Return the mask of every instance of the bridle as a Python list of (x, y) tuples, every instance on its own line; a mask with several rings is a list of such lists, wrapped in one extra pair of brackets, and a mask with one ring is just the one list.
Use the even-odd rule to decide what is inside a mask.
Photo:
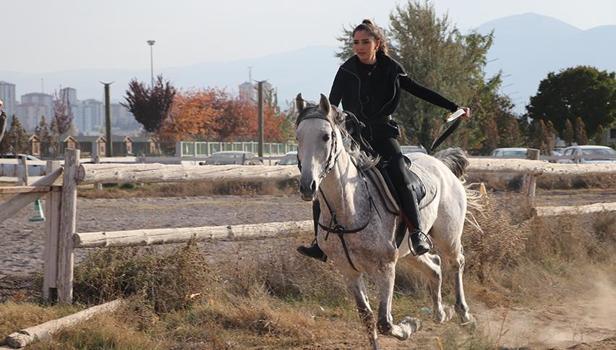
[[(332, 130), (330, 136), (332, 142), (327, 159), (322, 168), (318, 176), (319, 182), (325, 178), (330, 171), (334, 168), (339, 156), (343, 152), (338, 150), (338, 139), (335, 133), (335, 127), (327, 117), (321, 114), (317, 113), (309, 113), (309, 109), (316, 109), (318, 106), (307, 107), (301, 111), (297, 118), (296, 123), (296, 127), (303, 121), (309, 119), (321, 119), (327, 121), (332, 126)], [(299, 151), (298, 154), (298, 167), (300, 171), (302, 170), (301, 161), (299, 158)]]
[[(352, 164), (356, 167), (366, 187), (369, 199), (370, 206), (369, 207), (370, 211), (364, 224), (357, 228), (348, 229), (343, 225), (338, 222), (335, 209), (330, 204), (320, 186), (319, 191), (330, 213), (331, 219), (329, 225), (325, 225), (320, 222), (318, 224), (320, 228), (327, 232), (325, 239), (329, 238), (329, 233), (337, 234), (340, 239), (344, 249), (345, 254), (351, 266), (357, 271), (359, 271), (355, 266), (351, 260), (345, 240), (343, 235), (355, 233), (362, 231), (369, 225), (372, 215), (372, 211), (375, 206), (374, 201), (370, 192), (366, 178), (363, 171), (351, 160)], [(296, 122), (296, 127), (303, 121), (309, 119), (321, 119), (326, 121), (331, 124), (332, 130), (331, 134), (332, 144), (327, 159), (318, 177), (320, 183), (325, 178), (329, 172), (334, 169), (337, 161), (342, 152), (342, 149), (338, 150), (340, 145), (336, 136), (336, 127), (332, 121), (325, 116), (319, 113), (309, 113), (309, 109), (315, 109), (319, 107), (311, 106), (303, 109), (298, 116)], [(301, 173), (302, 168), (298, 153), (298, 167)], [(336, 109), (336, 113), (345, 113), (339, 111)]]

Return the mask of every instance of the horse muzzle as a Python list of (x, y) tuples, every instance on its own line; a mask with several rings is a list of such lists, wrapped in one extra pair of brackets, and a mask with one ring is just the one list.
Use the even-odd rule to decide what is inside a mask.
[(300, 180), (300, 188), (301, 198), (306, 201), (311, 201), (315, 199), (317, 189), (317, 185), (315, 180), (311, 178), (309, 179), (302, 177)]

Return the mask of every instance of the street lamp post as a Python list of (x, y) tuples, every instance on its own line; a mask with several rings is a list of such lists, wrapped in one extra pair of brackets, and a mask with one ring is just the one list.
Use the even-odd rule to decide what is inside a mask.
[(153, 68), (153, 45), (155, 44), (155, 40), (147, 40), (147, 44), (150, 46), (151, 70), (151, 86), (153, 89), (154, 85), (154, 81)]

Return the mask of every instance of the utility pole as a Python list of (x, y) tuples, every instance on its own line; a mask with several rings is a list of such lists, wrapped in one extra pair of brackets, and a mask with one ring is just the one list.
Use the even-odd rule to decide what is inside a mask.
[(266, 81), (258, 81), (258, 102), (257, 100), (258, 106), (258, 156), (263, 158), (264, 144), (264, 126), (263, 103), (263, 83)]
[(155, 44), (155, 40), (147, 40), (147, 44), (150, 46), (151, 70), (151, 86), (152, 90), (154, 86), (154, 82), (153, 65), (153, 45)]
[(114, 82), (108, 83), (100, 82), (104, 85), (105, 103), (105, 122), (106, 128), (105, 126), (106, 134), (105, 132), (106, 142), (106, 151), (105, 157), (112, 157), (113, 152), (112, 149), (111, 121), (110, 90), (110, 85)]

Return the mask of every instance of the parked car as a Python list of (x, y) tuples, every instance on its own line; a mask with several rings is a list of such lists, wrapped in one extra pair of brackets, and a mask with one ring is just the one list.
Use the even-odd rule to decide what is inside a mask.
[(528, 149), (526, 148), (497, 148), (492, 151), (491, 156), (491, 157), (500, 158), (526, 159), (528, 154)]
[(18, 154), (8, 153), (6, 154), (0, 154), (0, 158), (3, 159), (19, 159), (26, 158), (27, 160), (40, 161), (42, 161), (40, 159), (32, 155), (24, 154)]
[(214, 153), (204, 161), (199, 163), (201, 165), (229, 165), (233, 164), (244, 165), (262, 165), (263, 163), (255, 154), (251, 152), (241, 151), (223, 151)]
[(287, 153), (277, 162), (276, 161), (276, 165), (296, 165), (298, 164), (297, 151), (291, 151)]
[(562, 156), (567, 158), (558, 160), (559, 163), (616, 163), (616, 151), (610, 147), (597, 145), (578, 145), (576, 146), (571, 146), (564, 149)]
[[(46, 167), (45, 163), (33, 164), (29, 161), (43, 162), (40, 159), (34, 156), (26, 154), (19, 154), (7, 153), (5, 154), (0, 154), (0, 160), (5, 159), (23, 159), (25, 158), (28, 162), (28, 176), (41, 176), (45, 174)], [(7, 173), (11, 173), (15, 171), (14, 168), (18, 165), (14, 163), (12, 164), (0, 164), (0, 174)]]

